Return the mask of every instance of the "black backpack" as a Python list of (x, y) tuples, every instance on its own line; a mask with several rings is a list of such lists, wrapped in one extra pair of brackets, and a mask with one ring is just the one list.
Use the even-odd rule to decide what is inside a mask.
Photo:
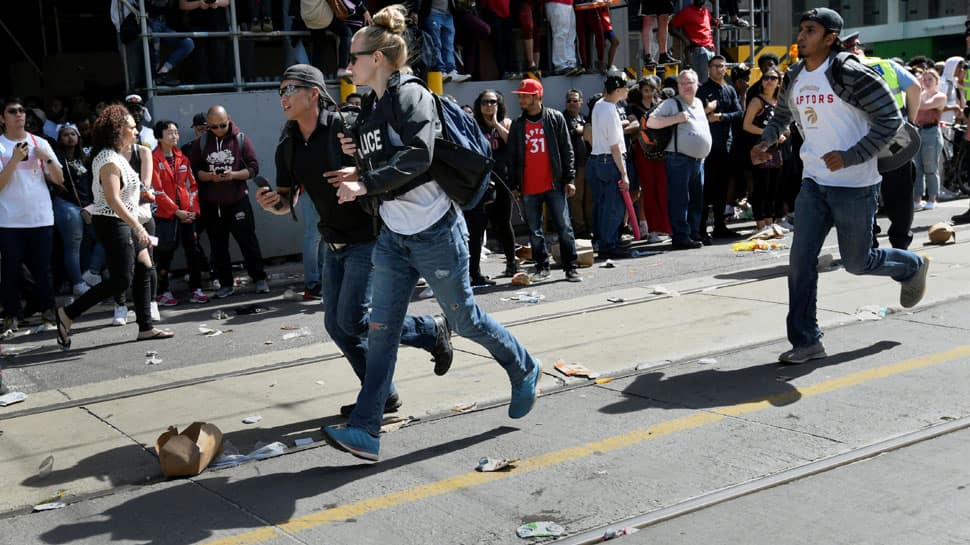
[[(640, 125), (641, 129), (637, 136), (637, 140), (643, 153), (649, 158), (654, 159), (658, 159), (662, 157), (672, 138), (675, 143), (675, 150), (677, 145), (676, 130), (677, 125), (672, 125), (659, 129), (649, 128), (646, 121), (656, 108), (643, 115)], [(677, 107), (679, 113), (683, 111), (682, 103), (678, 97), (674, 97)]]

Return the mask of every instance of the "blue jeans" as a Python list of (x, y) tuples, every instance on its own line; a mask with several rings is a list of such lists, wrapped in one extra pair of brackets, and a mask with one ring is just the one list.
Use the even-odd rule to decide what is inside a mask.
[(3, 309), (3, 317), (21, 317), (21, 281), (22, 265), (26, 265), (35, 283), (27, 307), (35, 311), (45, 311), (54, 308), (54, 299), (50, 264), (53, 244), (53, 226), (31, 228), (0, 228), (0, 293)]
[(704, 175), (703, 160), (697, 160), (678, 153), (667, 153), (665, 158), (668, 184), (668, 206), (673, 242), (687, 242), (692, 239), (701, 240), (701, 226), (704, 197)]
[(506, 329), (476, 305), (470, 284), (468, 267), (469, 255), (467, 244), (468, 233), (462, 216), (451, 209), (437, 222), (422, 232), (412, 235), (396, 234), (384, 226), (378, 239), (373, 260), (374, 266), (371, 326), (368, 332), (367, 373), (354, 411), (349, 420), (349, 426), (362, 428), (375, 437), (379, 434), (385, 400), (388, 396), (396, 362), (398, 348), (409, 302), (418, 276), (424, 277), (433, 291), (440, 307), (456, 331), (464, 337), (484, 347), (506, 371), (512, 384), (518, 384), (531, 373), (537, 362)]
[(446, 74), (455, 70), (454, 45), (455, 28), (453, 15), (445, 13), (432, 10), (422, 23), (422, 27), (431, 37), (433, 46), (439, 53), (438, 57), (440, 64), (428, 68), (432, 71), (436, 70)]
[(705, 48), (699, 47), (695, 47), (691, 49), (689, 54), (690, 66), (697, 74), (698, 80), (698, 84), (704, 84), (709, 78), (709, 63), (711, 58), (715, 55), (715, 51)]
[(532, 257), (538, 268), (549, 268), (549, 259), (544, 236), (542, 213), (543, 204), (547, 205), (549, 214), (558, 233), (560, 246), (560, 253), (563, 270), (574, 270), (577, 266), (575, 239), (565, 195), (563, 188), (559, 184), (555, 184), (553, 189), (543, 193), (531, 195), (522, 195), (522, 205), (530, 233), (530, 242), (532, 250)]
[[(175, 49), (169, 56), (165, 63), (172, 69), (182, 62), (194, 49), (195, 45), (191, 38), (166, 38), (162, 37), (153, 39), (152, 48), (152, 55), (153, 71), (161, 67), (159, 58), (161, 43), (168, 45), (172, 45)], [(175, 31), (168, 27), (163, 16), (162, 18), (154, 18), (150, 20), (150, 26), (153, 34), (173, 33)]]
[(795, 203), (798, 225), (791, 248), (788, 280), (789, 308), (787, 319), (788, 339), (794, 347), (810, 346), (821, 337), (816, 315), (818, 274), (817, 269), (818, 256), (827, 235), (833, 226), (837, 229), (839, 250), (845, 270), (851, 274), (888, 276), (898, 281), (910, 280), (918, 271), (921, 261), (917, 255), (904, 249), (872, 249), (872, 233), (874, 216), (878, 205), (879, 184), (858, 188), (850, 188), (823, 186), (810, 179), (804, 179)]
[[(284, 66), (291, 66), (294, 64), (309, 64), (309, 58), (302, 40), (297, 41), (295, 45), (291, 39), (283, 39), (284, 55)], [(283, 26), (283, 31), (289, 31), (293, 30), (294, 16), (290, 15), (290, 3), (293, 2), (299, 3), (299, 0), (282, 0)]]
[(300, 213), (304, 224), (302, 253), (304, 273), (305, 289), (318, 294), (321, 287), (321, 271), (324, 261), (324, 244), (318, 226), (320, 218), (315, 205), (308, 195), (303, 195), (299, 201)]
[(93, 228), (90, 224), (85, 224), (82, 218), (80, 207), (59, 197), (53, 197), (52, 202), (56, 228), (62, 240), (64, 265), (69, 279), (72, 285), (83, 282), (81, 274), (85, 268), (99, 275), (104, 264), (104, 249), (96, 240)]
[(919, 154), (916, 158), (916, 178), (913, 197), (914, 202), (920, 200), (925, 192), (933, 201), (939, 195), (940, 185), (940, 178), (939, 174), (941, 161), (941, 155), (943, 140), (940, 127), (920, 128), (921, 145)]
[[(610, 252), (614, 251), (619, 241), (626, 211), (626, 207), (617, 183), (622, 178), (611, 154), (589, 157), (586, 166), (586, 179), (593, 196), (593, 232), (597, 242), (597, 248), (599, 252)], [(635, 217), (630, 219), (635, 222)]]
[[(329, 246), (323, 244), (323, 294), (325, 329), (349, 362), (363, 385), (367, 366), (369, 312), (371, 296), (374, 243), (347, 246), (339, 250), (331, 250)], [(431, 351), (436, 341), (436, 325), (432, 316), (414, 317), (409, 315), (404, 318), (400, 344)], [(388, 395), (396, 393), (396, 388), (391, 383)]]

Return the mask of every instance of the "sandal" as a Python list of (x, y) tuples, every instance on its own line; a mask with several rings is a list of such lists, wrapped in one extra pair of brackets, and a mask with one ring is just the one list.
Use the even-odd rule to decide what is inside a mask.
[(174, 337), (175, 335), (173, 331), (165, 329), (152, 328), (154, 329), (138, 333), (137, 341), (153, 340), (160, 339), (168, 339)]
[(63, 307), (57, 307), (55, 310), (55, 320), (57, 328), (57, 342), (61, 349), (66, 351), (70, 348), (71, 344), (70, 329), (63, 323), (67, 317)]

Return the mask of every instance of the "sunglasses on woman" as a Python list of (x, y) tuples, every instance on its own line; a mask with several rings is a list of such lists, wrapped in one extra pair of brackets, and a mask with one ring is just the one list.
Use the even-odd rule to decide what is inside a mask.
[(498, 101), (494, 99), (485, 99), (487, 100), (482, 100), (481, 103), (484, 106), (490, 106), (497, 105)]
[(763, 78), (761, 79), (768, 80), (779, 80), (780, 78), (779, 76), (771, 75), (767, 76), (763, 76)]

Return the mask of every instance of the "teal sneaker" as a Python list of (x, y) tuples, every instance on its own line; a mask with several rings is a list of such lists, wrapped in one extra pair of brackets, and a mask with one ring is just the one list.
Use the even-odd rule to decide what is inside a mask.
[(508, 411), (509, 417), (515, 419), (525, 417), (531, 410), (534, 404), (536, 393), (536, 387), (541, 371), (541, 363), (537, 360), (532, 372), (528, 375), (518, 384), (512, 385), (512, 389), (511, 400)]
[(372, 436), (362, 428), (351, 427), (339, 428), (331, 426), (326, 426), (322, 428), (324, 440), (338, 450), (347, 452), (359, 458), (371, 461), (378, 461), (380, 444), (380, 439)]

